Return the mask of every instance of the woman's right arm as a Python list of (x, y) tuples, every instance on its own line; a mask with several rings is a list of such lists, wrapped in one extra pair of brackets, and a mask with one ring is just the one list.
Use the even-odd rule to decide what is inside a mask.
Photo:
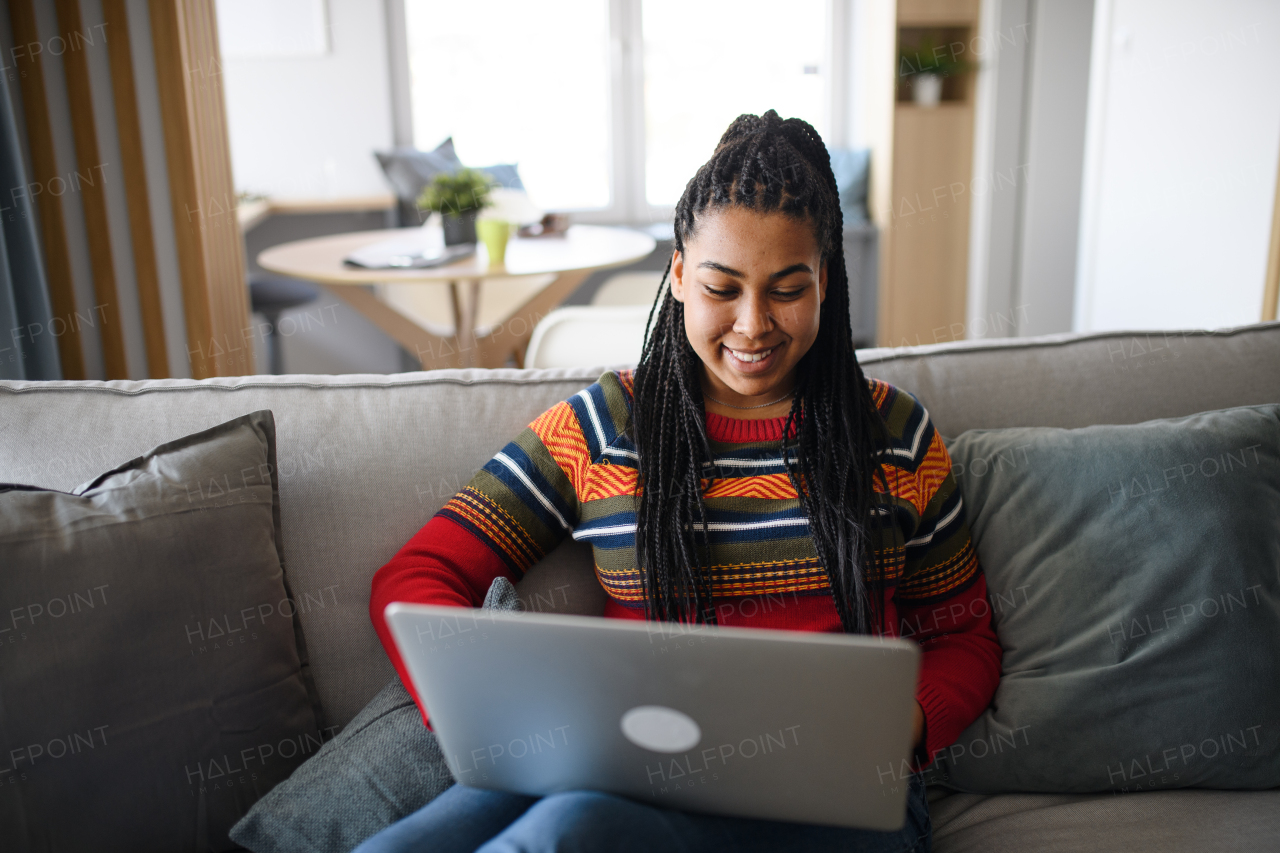
[(591, 460), (574, 407), (565, 401), (547, 411), (497, 454), (373, 577), (369, 615), (381, 642), (406, 688), (422, 708), (384, 617), (385, 607), (393, 601), (480, 608), (491, 582), (501, 575), (517, 583), (526, 570), (567, 537), (579, 520), (578, 485)]

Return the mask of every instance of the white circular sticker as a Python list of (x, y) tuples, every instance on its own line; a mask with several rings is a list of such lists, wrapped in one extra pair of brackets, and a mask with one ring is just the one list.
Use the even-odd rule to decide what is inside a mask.
[(679, 711), (663, 706), (648, 705), (632, 708), (621, 717), (621, 730), (629, 741), (647, 750), (665, 753), (678, 753), (688, 751), (697, 745), (701, 738), (701, 732), (697, 723), (689, 716)]

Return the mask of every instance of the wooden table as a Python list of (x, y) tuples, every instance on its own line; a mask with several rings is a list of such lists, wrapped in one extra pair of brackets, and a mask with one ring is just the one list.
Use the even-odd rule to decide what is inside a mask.
[[(520, 366), (536, 321), (568, 297), (593, 271), (632, 263), (652, 253), (656, 245), (652, 236), (625, 228), (574, 225), (562, 236), (511, 239), (506, 251), (505, 266), (490, 266), (482, 246), (473, 257), (445, 266), (423, 269), (363, 269), (344, 265), (343, 260), (350, 252), (387, 239), (413, 237), (420, 228), (392, 229), (341, 234), (281, 244), (259, 254), (258, 265), (272, 272), (329, 286), (342, 286), (339, 295), (420, 360), (423, 369), (450, 367), (503, 367), (512, 360)], [(442, 336), (426, 329), (377, 296), (370, 285), (391, 283), (449, 287), (453, 310), (454, 335)], [(541, 275), (556, 273), (556, 278), (511, 313), (503, 322), (476, 335), (476, 320), (481, 288), (486, 278)], [(433, 241), (437, 235), (425, 234), (424, 240)]]

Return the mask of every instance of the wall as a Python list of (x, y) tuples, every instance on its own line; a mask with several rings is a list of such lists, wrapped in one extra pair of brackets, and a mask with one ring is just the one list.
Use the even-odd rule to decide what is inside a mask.
[(1280, 34), (1280, 5), (1271, 0), (1097, 0), (1075, 324), (1081, 330), (1221, 327), (1259, 321), (1280, 141), (1280, 85), (1275, 72), (1272, 48)]
[(976, 124), (974, 177), (970, 194), (973, 211), (970, 257), (967, 338), (1020, 336), (1070, 331), (1072, 327), (1091, 50), (1093, 6), (1092, 0), (985, 0), (982, 12), (982, 32)]
[(222, 62), (235, 185), (238, 191), (249, 191), (287, 200), (371, 196), (390, 192), (372, 152), (392, 146), (392, 115), (385, 6), (375, 0), (328, 0), (330, 51), (326, 55), (273, 58), (224, 57)]

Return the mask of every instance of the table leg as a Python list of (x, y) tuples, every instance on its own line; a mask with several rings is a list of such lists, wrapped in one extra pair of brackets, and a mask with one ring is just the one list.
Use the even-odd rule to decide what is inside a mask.
[(355, 285), (330, 288), (329, 291), (358, 311), (409, 352), (415, 354), (424, 370), (463, 367), (462, 356), (457, 345), (457, 341), (431, 333), (380, 299), (369, 289), (364, 286)]
[(524, 355), (534, 328), (541, 319), (575, 291), (594, 270), (579, 270), (562, 273), (547, 286), (495, 327), (490, 333), (476, 340), (477, 367), (498, 368), (507, 366), (509, 358), (519, 367), (523, 366)]
[(457, 347), (463, 364), (467, 366), (481, 366), (475, 334), (481, 283), (481, 279), (471, 279), (462, 284), (457, 281), (450, 281), (450, 292)]

